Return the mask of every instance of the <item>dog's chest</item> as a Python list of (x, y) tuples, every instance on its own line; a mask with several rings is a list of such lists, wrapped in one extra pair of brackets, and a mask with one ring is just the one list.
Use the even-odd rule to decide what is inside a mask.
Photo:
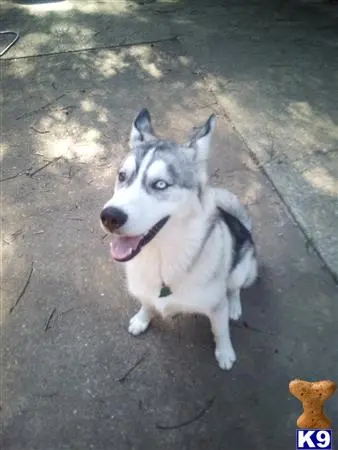
[[(163, 285), (171, 288), (175, 288), (183, 282), (187, 280), (187, 269), (198, 247), (198, 243), (193, 241), (184, 246), (182, 238), (178, 232), (161, 243), (161, 247), (157, 246), (151, 246), (147, 247), (134, 259), (127, 263), (126, 268), (126, 272), (128, 283), (128, 288), (133, 295), (140, 298), (147, 297), (156, 298), (161, 296), (161, 290)], [(164, 295), (168, 292), (164, 291)]]
[[(206, 248), (205, 254), (196, 262), (191, 271), (189, 268), (198, 248), (192, 244), (185, 247), (181, 246), (181, 250), (177, 256), (177, 246), (169, 246), (165, 252), (146, 251), (126, 265), (126, 270), (129, 292), (143, 303), (151, 304), (162, 316), (169, 316), (176, 313), (185, 313), (204, 312), (210, 310), (214, 303), (218, 303), (220, 296), (224, 295), (224, 286), (225, 280), (224, 271), (219, 268), (224, 265), (218, 256)], [(210, 245), (214, 249), (217, 233), (210, 241)]]
[(159, 260), (156, 256), (155, 252), (143, 252), (138, 257), (126, 264), (126, 272), (128, 287), (131, 294), (143, 300), (149, 299), (160, 294), (162, 283)]
[(128, 286), (130, 293), (141, 301), (142, 303), (150, 305), (159, 313), (164, 317), (171, 316), (178, 313), (185, 313), (200, 312), (204, 302), (210, 297), (210, 292), (205, 292), (205, 286), (201, 286), (193, 282), (192, 278), (186, 275), (183, 283), (165, 283), (159, 270), (155, 271), (145, 270), (145, 264), (134, 268), (128, 267), (127, 274)]

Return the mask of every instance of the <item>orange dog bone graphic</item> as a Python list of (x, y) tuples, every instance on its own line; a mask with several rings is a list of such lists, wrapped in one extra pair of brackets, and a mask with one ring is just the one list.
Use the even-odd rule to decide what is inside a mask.
[(303, 405), (304, 412), (297, 420), (297, 427), (304, 429), (329, 429), (332, 423), (330, 419), (324, 413), (324, 402), (333, 395), (336, 389), (336, 383), (330, 380), (326, 380), (315, 382), (309, 382), (297, 379), (295, 379), (289, 383), (289, 390)]

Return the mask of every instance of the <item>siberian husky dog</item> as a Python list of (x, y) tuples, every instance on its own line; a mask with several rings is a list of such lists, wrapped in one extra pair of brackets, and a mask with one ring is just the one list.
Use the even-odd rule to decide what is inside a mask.
[(132, 125), (129, 143), (131, 151), (118, 171), (113, 197), (104, 205), (100, 215), (102, 227), (111, 234), (110, 252), (113, 259), (124, 264), (129, 292), (141, 302), (141, 308), (129, 321), (129, 332), (135, 336), (145, 331), (156, 313), (164, 317), (182, 313), (194, 313), (206, 315), (210, 320), (215, 342), (215, 356), (221, 369), (230, 369), (236, 359), (229, 332), (229, 319), (238, 320), (241, 314), (240, 290), (252, 284), (257, 276), (257, 263), (255, 249), (251, 233), (251, 221), (245, 209), (236, 196), (226, 190), (208, 185), (207, 165), (212, 134), (216, 123), (215, 115), (211, 115), (204, 125), (196, 128), (186, 144), (180, 145), (172, 141), (158, 138), (154, 133), (150, 115), (147, 109), (142, 109)]

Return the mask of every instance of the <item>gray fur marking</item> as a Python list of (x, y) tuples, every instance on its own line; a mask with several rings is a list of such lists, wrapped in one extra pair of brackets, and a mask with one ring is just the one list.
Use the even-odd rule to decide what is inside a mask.
[(219, 218), (226, 224), (230, 232), (232, 239), (232, 258), (231, 273), (242, 260), (247, 252), (250, 248), (254, 247), (254, 245), (251, 233), (237, 217), (225, 210), (219, 207), (218, 206), (218, 211), (220, 214)]
[(133, 154), (135, 159), (136, 167), (136, 171), (135, 169), (136, 174), (137, 174), (141, 165), (143, 160), (150, 150), (154, 148), (156, 146), (156, 142), (155, 140), (151, 140), (151, 141), (144, 142), (139, 145), (133, 149)]
[(190, 189), (198, 188), (198, 182), (195, 167), (195, 163), (191, 161), (189, 157), (184, 153), (184, 149), (173, 142), (162, 140), (153, 140), (142, 143), (133, 149), (133, 153), (135, 158), (136, 166), (135, 176), (136, 177), (143, 160), (150, 150), (154, 149), (154, 152), (144, 172), (142, 183), (145, 189), (149, 192), (146, 181), (147, 177), (147, 172), (149, 168), (155, 161), (160, 160), (166, 164), (171, 183), (180, 187)]

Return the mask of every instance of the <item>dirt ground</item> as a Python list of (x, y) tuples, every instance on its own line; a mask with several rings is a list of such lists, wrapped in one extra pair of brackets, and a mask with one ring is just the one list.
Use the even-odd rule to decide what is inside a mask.
[[(334, 87), (337, 80), (337, 59), (331, 58), (337, 47), (334, 6), (327, 4), (243, 2), (88, 2), (72, 1), (36, 4), (30, 1), (4, 3), (0, 28), (18, 29), (22, 37), (1, 60), (1, 128), (1, 448), (8, 450), (232, 449), (277, 450), (295, 447), (295, 425), (302, 406), (289, 392), (288, 384), (294, 377), (310, 380), (331, 378), (338, 382), (338, 353), (337, 338), (338, 292), (336, 280), (337, 232), (337, 161), (334, 149), (338, 141)], [(243, 294), (243, 319), (230, 327), (238, 360), (230, 372), (221, 371), (214, 360), (212, 336), (207, 318), (197, 316), (179, 317), (166, 321), (157, 318), (147, 333), (135, 339), (127, 333), (127, 324), (138, 305), (126, 292), (122, 270), (109, 259), (108, 240), (99, 226), (99, 212), (111, 194), (117, 165), (126, 152), (132, 118), (141, 107), (148, 106), (159, 134), (183, 141), (193, 126), (198, 125), (214, 112), (218, 118), (210, 170), (212, 182), (235, 192), (250, 207), (260, 263), (260, 281)], [(327, 403), (327, 414), (338, 424), (338, 403), (335, 397)], [(322, 65), (310, 73), (305, 70), (315, 55)], [(295, 64), (297, 53), (304, 55), (303, 63)]]

